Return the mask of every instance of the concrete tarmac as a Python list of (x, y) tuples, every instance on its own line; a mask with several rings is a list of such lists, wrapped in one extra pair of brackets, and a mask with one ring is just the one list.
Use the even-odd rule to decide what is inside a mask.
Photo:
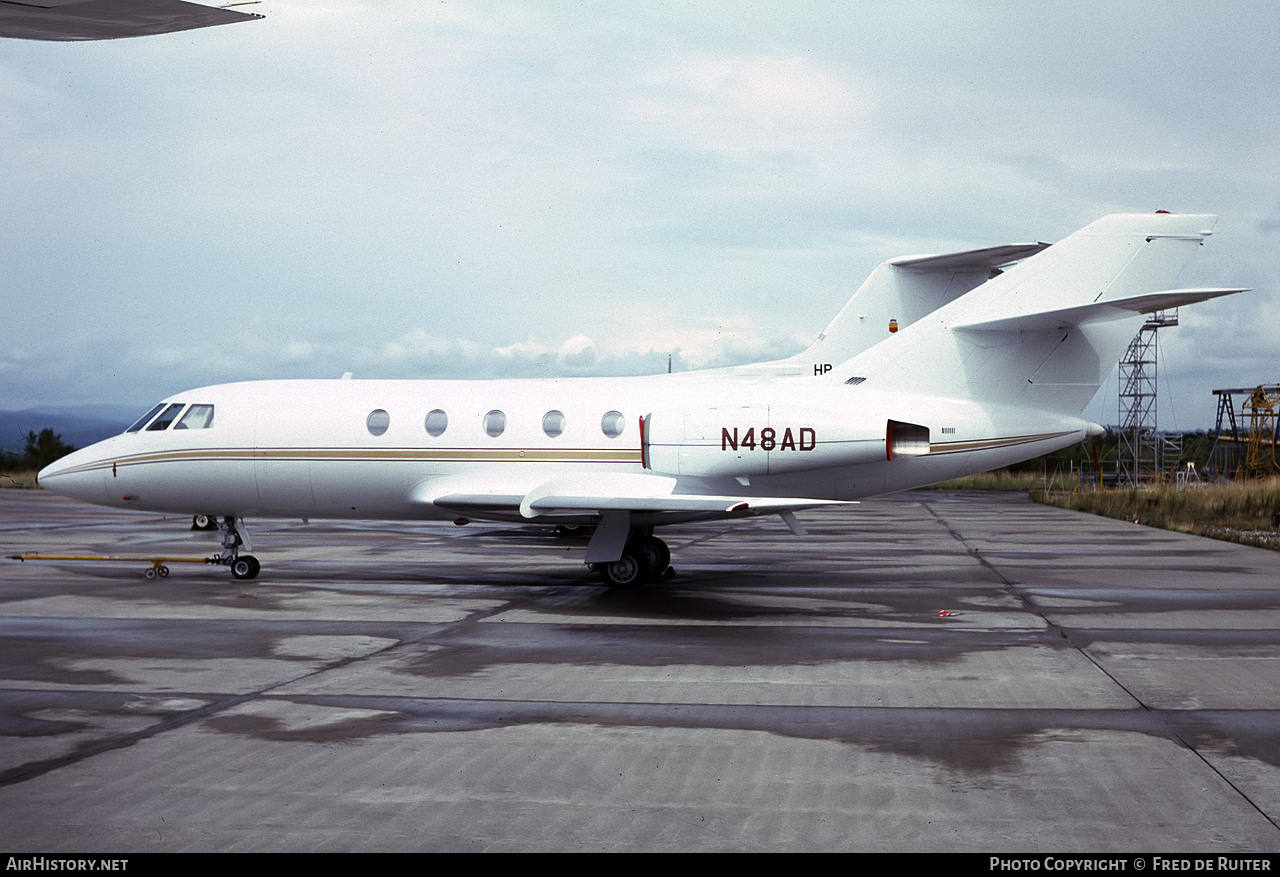
[[(608, 591), (580, 564), (585, 544), (514, 526), (250, 521), (261, 577), (236, 582), (223, 567), (175, 564), (168, 579), (145, 580), (146, 563), (12, 562), (0, 564), (0, 850), (10, 853), (190, 851), (689, 851), (1280, 852), (1280, 554), (1035, 505), (1016, 494), (920, 492), (800, 515), (812, 535), (797, 539), (777, 518), (667, 528), (676, 575), (636, 591)], [(190, 532), (189, 520), (83, 506), (37, 491), (0, 490), (0, 552), (199, 556), (216, 551), (216, 534)]]

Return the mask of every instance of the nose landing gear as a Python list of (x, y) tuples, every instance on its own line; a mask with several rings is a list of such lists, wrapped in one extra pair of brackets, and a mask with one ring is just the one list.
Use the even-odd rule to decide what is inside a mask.
[(229, 566), (233, 578), (240, 580), (254, 579), (260, 571), (260, 562), (250, 554), (240, 554), (241, 547), (247, 551), (252, 550), (252, 544), (243, 520), (232, 516), (224, 516), (216, 519), (223, 549), (220, 555), (208, 559), (210, 563)]

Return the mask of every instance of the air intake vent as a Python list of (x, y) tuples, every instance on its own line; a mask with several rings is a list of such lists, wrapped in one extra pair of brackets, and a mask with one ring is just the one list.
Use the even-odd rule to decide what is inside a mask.
[(889, 420), (887, 424), (887, 440), (886, 445), (887, 459), (927, 455), (930, 451), (930, 436), (928, 428), (920, 425)]
[(862, 383), (867, 379), (862, 376), (855, 376), (848, 379), (844, 382), (847, 385), (857, 385)]

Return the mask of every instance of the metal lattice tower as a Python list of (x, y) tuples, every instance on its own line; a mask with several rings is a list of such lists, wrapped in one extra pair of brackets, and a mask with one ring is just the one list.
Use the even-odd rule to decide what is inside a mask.
[(1120, 364), (1119, 387), (1119, 412), (1120, 428), (1117, 455), (1117, 484), (1136, 485), (1154, 480), (1162, 470), (1161, 449), (1158, 439), (1157, 400), (1157, 329), (1178, 325), (1178, 311), (1152, 313), (1130, 344)]

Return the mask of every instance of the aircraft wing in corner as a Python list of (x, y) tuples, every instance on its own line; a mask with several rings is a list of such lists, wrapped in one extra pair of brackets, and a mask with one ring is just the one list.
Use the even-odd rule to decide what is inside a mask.
[(804, 535), (803, 528), (794, 517), (794, 511), (830, 505), (849, 505), (847, 501), (802, 498), (675, 494), (676, 478), (634, 473), (601, 473), (591, 476), (576, 476), (547, 482), (523, 494), (497, 490), (460, 491), (456, 483), (444, 492), (428, 484), (412, 498), (417, 502), (429, 502), (439, 508), (483, 518), (537, 520), (555, 523), (559, 517), (600, 516), (600, 523), (586, 553), (588, 562), (615, 561), (622, 553), (633, 515), (676, 520), (698, 520), (778, 514), (797, 535)]
[(79, 41), (112, 39), (159, 34), (257, 19), (264, 16), (178, 0), (24, 0), (20, 2), (0, 1), (0, 37), (52, 41)]

